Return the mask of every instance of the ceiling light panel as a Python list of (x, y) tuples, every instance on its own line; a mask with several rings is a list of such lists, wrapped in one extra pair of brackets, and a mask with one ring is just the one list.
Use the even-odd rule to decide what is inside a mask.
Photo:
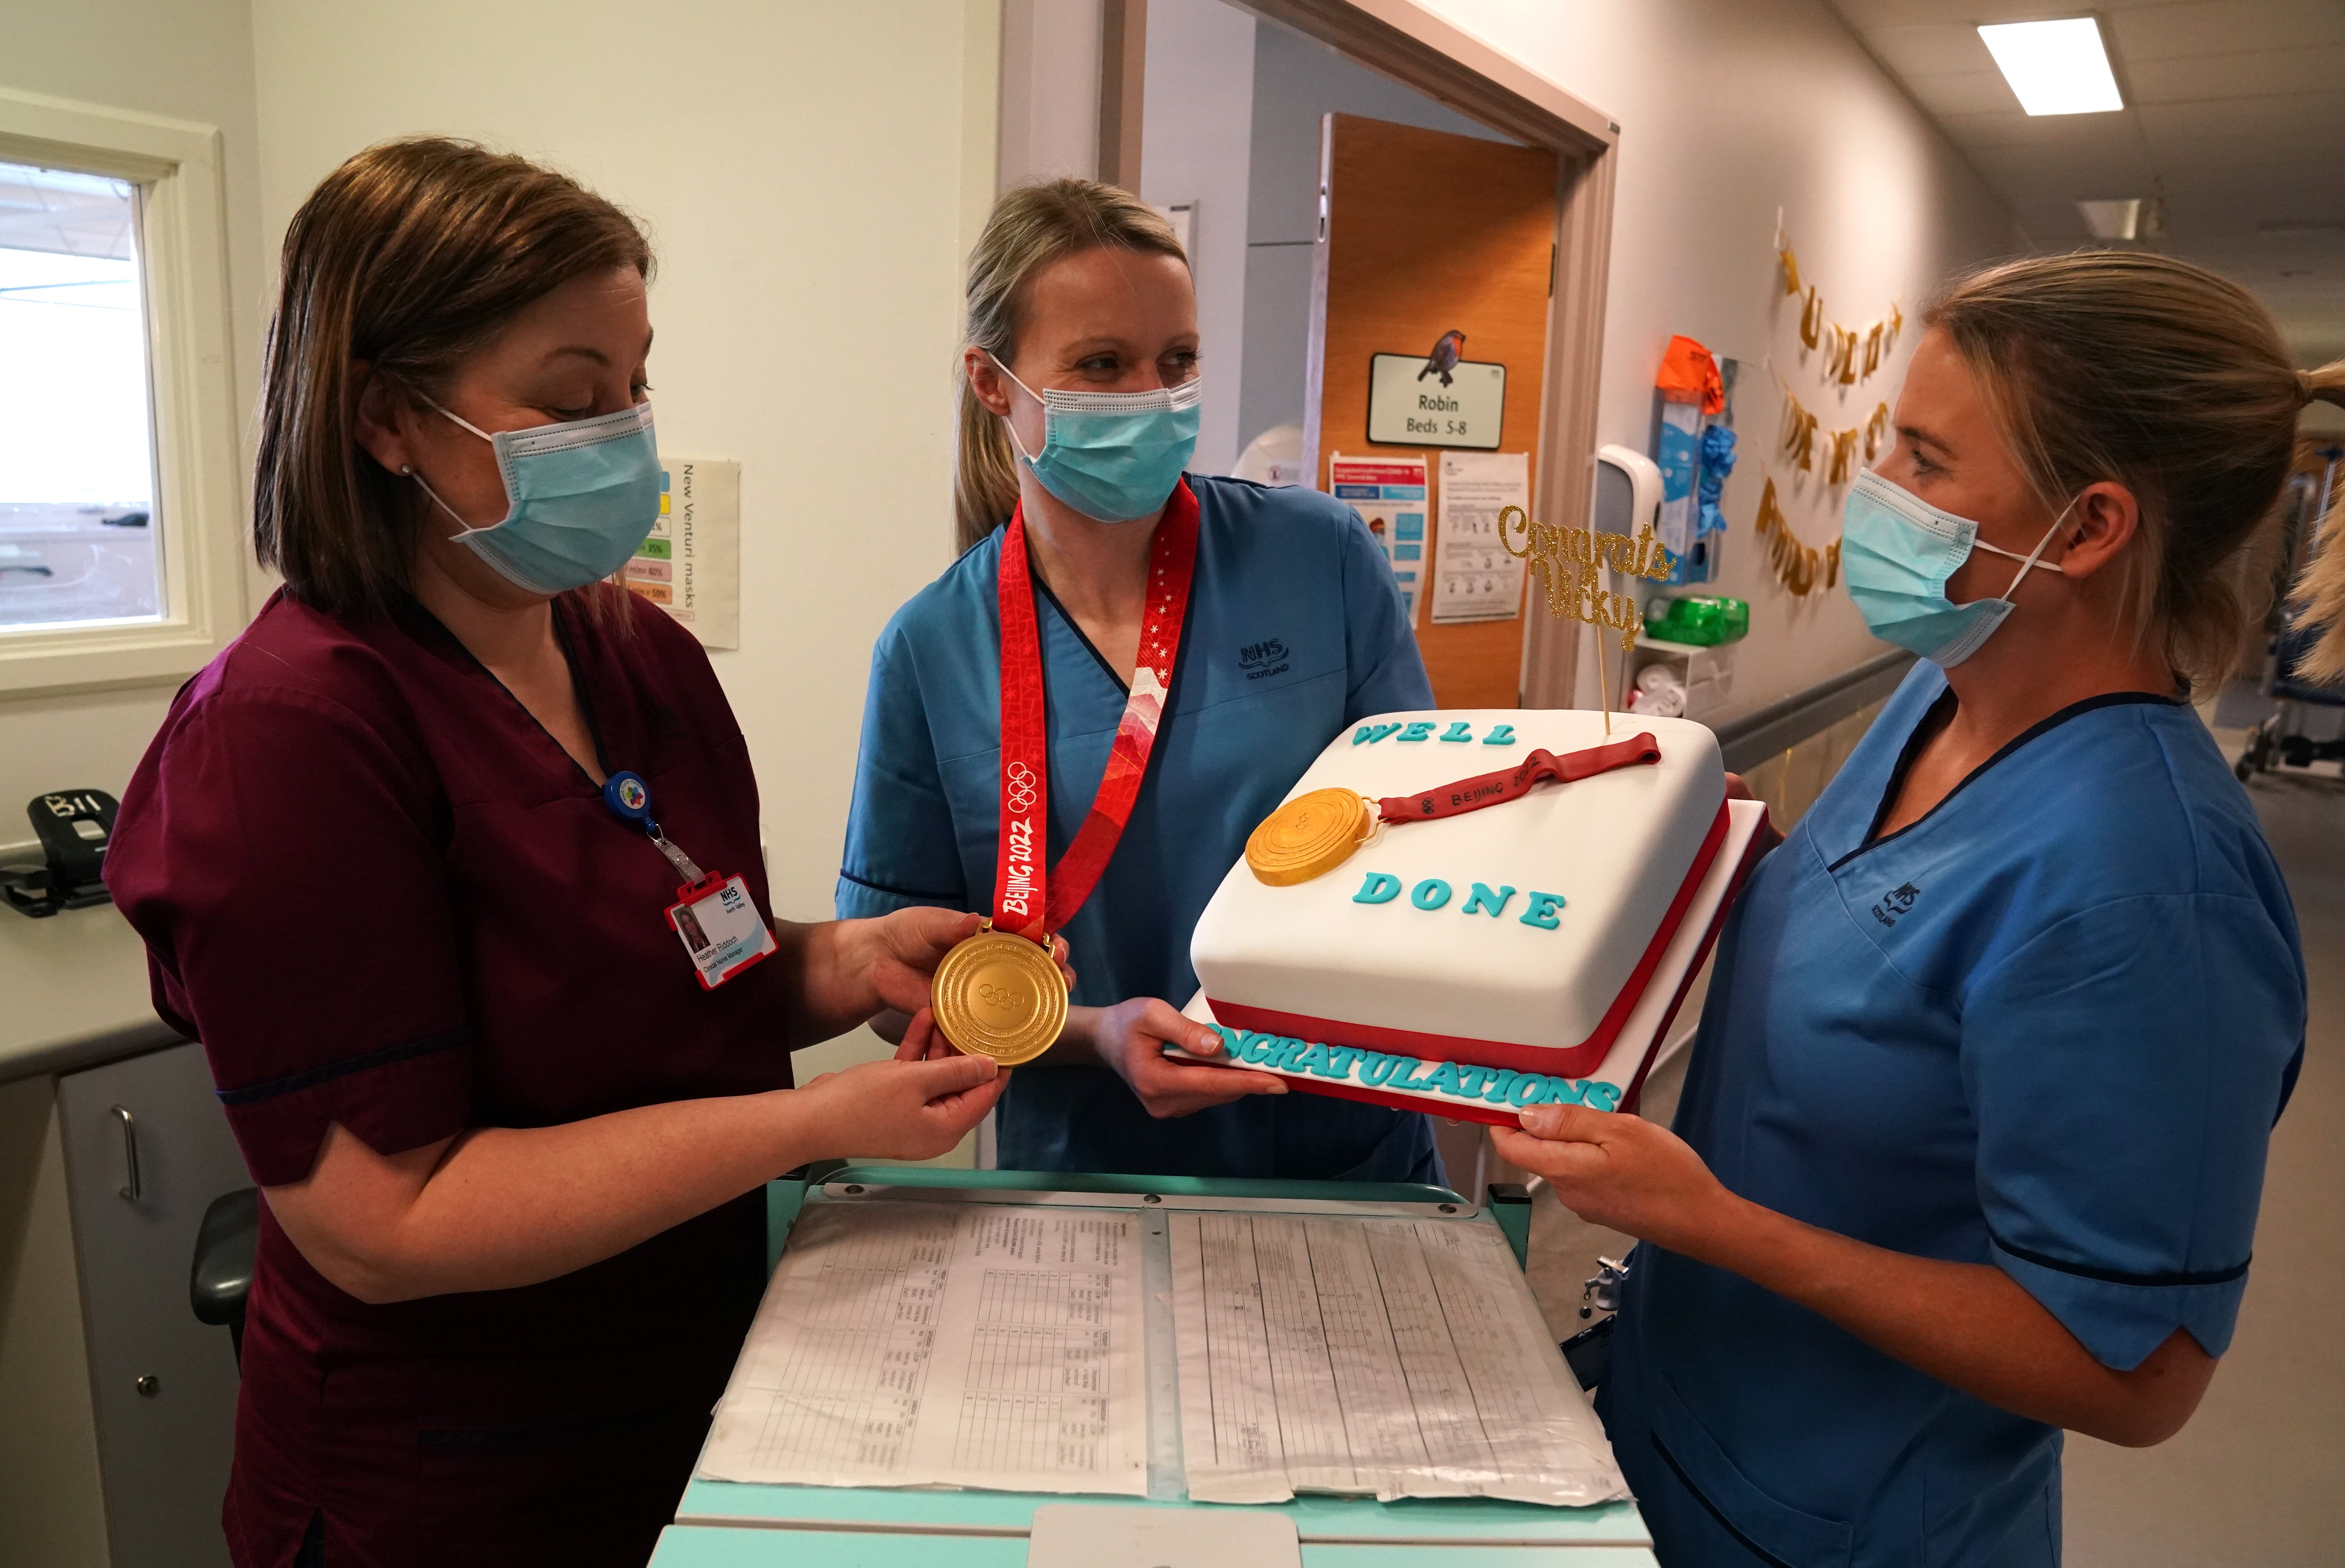
[(2055, 20), (1980, 25), (1976, 31), (2026, 113), (2033, 116), (2107, 112), (2124, 108), (2096, 19), (2089, 15)]

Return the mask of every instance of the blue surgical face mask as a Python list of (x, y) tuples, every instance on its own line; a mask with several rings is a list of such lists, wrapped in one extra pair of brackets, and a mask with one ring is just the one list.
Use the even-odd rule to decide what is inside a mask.
[(1101, 522), (1118, 523), (1148, 517), (1162, 508), (1193, 454), (1200, 423), (1201, 382), (1195, 378), (1175, 388), (1130, 393), (1047, 390), (1037, 395), (996, 359), (1003, 376), (1044, 406), (1045, 439), (1040, 453), (1028, 454), (1010, 426), (1011, 443), (1047, 491), (1075, 511)]
[(447, 504), (412, 468), (402, 470), (466, 530), (452, 537), (521, 588), (549, 595), (585, 586), (618, 572), (658, 521), (662, 476), (650, 406), (641, 402), (610, 414), (514, 431), (487, 433), (433, 402), (433, 409), (492, 445), (510, 504), (502, 521), (476, 528)]
[[(1840, 560), (1850, 594), (1874, 635), (1951, 669), (1976, 652), (2015, 608), (2011, 594), (2030, 568), (2058, 572), (2058, 566), (2040, 560), (2075, 503), (2064, 510), (2032, 553), (2025, 557), (1977, 540), (1977, 523), (1934, 508), (1876, 473), (1866, 470), (1853, 484), (1845, 503)], [(1945, 582), (1975, 549), (2023, 561), (2003, 596), (1954, 604), (1944, 594)]]

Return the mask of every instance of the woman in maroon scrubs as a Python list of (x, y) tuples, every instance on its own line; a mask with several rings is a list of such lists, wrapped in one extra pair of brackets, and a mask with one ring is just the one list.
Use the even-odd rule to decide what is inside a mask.
[[(764, 1181), (812, 1158), (942, 1154), (989, 1109), (1005, 1080), (977, 1058), (876, 1062), (792, 1089), (788, 1053), (888, 1008), (921, 1008), (934, 965), (976, 922), (933, 908), (819, 926), (767, 923), (756, 788), (744, 741), (707, 660), (689, 633), (601, 582), (648, 532), (659, 503), (645, 392), (647, 245), (625, 215), (560, 175), (458, 143), (420, 140), (371, 149), (326, 179), (289, 227), (264, 389), (255, 521), (259, 553), (286, 582), (240, 638), (182, 690), (124, 798), (108, 881), (149, 948), (157, 1009), (202, 1044), (263, 1205), (226, 1526), (238, 1564), (643, 1563), (675, 1505), (763, 1285)], [(697, 955), (670, 919), (687, 858), (737, 886), (732, 905), (696, 904)], [(765, 961), (705, 970), (728, 930)]]

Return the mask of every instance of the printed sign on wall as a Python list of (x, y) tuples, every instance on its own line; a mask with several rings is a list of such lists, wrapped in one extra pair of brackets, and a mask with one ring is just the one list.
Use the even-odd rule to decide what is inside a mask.
[(1500, 441), (1505, 397), (1506, 368), (1500, 363), (1457, 360), (1438, 371), (1424, 355), (1380, 353), (1371, 356), (1367, 436), (1371, 442), (1411, 446), (1496, 450)]
[(1391, 566), (1403, 602), (1405, 617), (1414, 625), (1418, 587), (1426, 566), (1427, 521), (1427, 460), (1425, 457), (1355, 458), (1337, 454), (1330, 458), (1330, 485), (1333, 495), (1357, 511)]
[(665, 459), (659, 520), (624, 571), (627, 588), (657, 604), (708, 648), (736, 649), (739, 645), (739, 465), (736, 460)]

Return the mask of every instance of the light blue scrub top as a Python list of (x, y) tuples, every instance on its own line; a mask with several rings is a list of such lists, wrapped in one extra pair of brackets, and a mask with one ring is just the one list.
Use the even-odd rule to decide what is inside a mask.
[[(1064, 929), (1078, 976), (1072, 1001), (1096, 1007), (1152, 996), (1183, 1007), (1198, 987), (1188, 953), (1194, 924), (1251, 833), (1333, 737), (1368, 713), (1433, 706), (1432, 693), (1388, 564), (1353, 510), (1315, 491), (1188, 475), (1201, 513), (1195, 577), (1166, 713), (1132, 815), (1097, 887)], [(870, 916), (915, 904), (985, 911), (992, 899), (998, 831), (1000, 529), (898, 612), (875, 647), (855, 791), (836, 904), (840, 917)], [(1437, 1180), (1429, 1124), (1422, 1115), (1302, 1093), (1250, 1098), (1176, 1119), (1154, 1120), (1119, 1077), (1098, 1067), (1020, 1069), (998, 1112), (998, 1159), (1003, 1168), (1371, 1180)], [(1050, 853), (1054, 865), (1089, 811), (1127, 699), (1126, 673), (1112, 671), (1046, 590), (1037, 594), (1049, 723)]]
[[(2099, 697), (2057, 713), (2012, 743), (1916, 824), (1867, 844), (1946, 683), (1925, 662), (1903, 684), (1831, 786), (1752, 876), (1724, 935), (1675, 1127), (1733, 1192), (1816, 1226), (1906, 1254), (2001, 1267), (2108, 1367), (2130, 1370), (2180, 1327), (2214, 1356), (2228, 1347), (2247, 1274), (2269, 1136), (2301, 1057), (2306, 981), (2289, 896), (2248, 800), (2191, 708), (2145, 693)], [(1680, 1568), (1717, 1563), (2053, 1565), (2059, 1558), (2061, 1432), (1962, 1394), (1751, 1282), (1646, 1245), (1637, 1249), (1599, 1409), (1666, 1561)]]

